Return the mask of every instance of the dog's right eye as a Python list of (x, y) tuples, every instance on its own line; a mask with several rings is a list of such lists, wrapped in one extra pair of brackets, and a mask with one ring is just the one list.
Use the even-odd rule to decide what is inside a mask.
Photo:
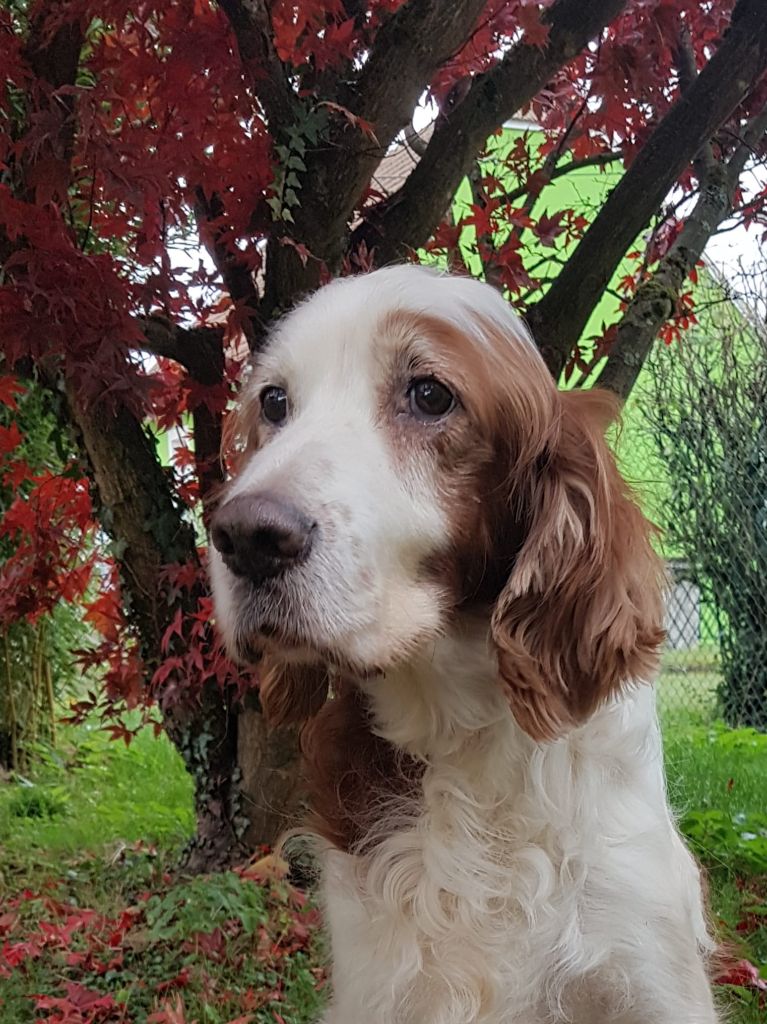
[(262, 412), (265, 419), (269, 422), (275, 425), (279, 425), (287, 418), (288, 410), (287, 392), (282, 388), (275, 386), (268, 386), (262, 390), (260, 397)]
[(423, 377), (412, 382), (408, 391), (411, 411), (420, 420), (429, 421), (441, 419), (455, 408), (456, 402), (454, 395), (447, 387), (435, 378), (431, 377)]

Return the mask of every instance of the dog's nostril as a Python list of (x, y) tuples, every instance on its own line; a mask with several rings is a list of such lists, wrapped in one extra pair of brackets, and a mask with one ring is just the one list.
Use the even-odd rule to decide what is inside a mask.
[(261, 545), (266, 550), (272, 548), (276, 556), (291, 559), (301, 556), (310, 541), (314, 528), (314, 523), (307, 527), (303, 525), (298, 528), (285, 527), (258, 532), (254, 539), (257, 546)]
[(211, 539), (214, 546), (222, 555), (233, 555), (235, 552), (235, 546), (231, 536), (225, 527), (217, 523), (214, 523), (211, 530)]

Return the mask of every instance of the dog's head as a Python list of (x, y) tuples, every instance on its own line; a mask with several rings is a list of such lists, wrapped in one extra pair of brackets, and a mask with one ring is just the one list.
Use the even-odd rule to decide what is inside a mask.
[(628, 492), (602, 435), (616, 409), (606, 394), (558, 392), (532, 340), (502, 298), (490, 286), (413, 267), (398, 267), (330, 284), (282, 320), (254, 368), (237, 414), (242, 443), (239, 471), (229, 485), (212, 523), (211, 573), (218, 620), (232, 654), (246, 661), (264, 654), (271, 668), (288, 666), (290, 678), (274, 675), (263, 689), (276, 719), (309, 714), (324, 698), (323, 666), (331, 665), (358, 676), (380, 673), (411, 657), (440, 634), (464, 611), (486, 611), (502, 684), (519, 723), (536, 738), (550, 738), (584, 717), (626, 682), (651, 675), (662, 636), (659, 563), (650, 546), (648, 525)]

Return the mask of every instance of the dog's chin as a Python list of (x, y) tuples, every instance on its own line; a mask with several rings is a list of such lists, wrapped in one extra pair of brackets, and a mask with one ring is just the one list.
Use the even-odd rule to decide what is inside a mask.
[(405, 636), (398, 635), (396, 630), (382, 628), (376, 621), (341, 632), (336, 636), (314, 629), (311, 618), (299, 613), (286, 621), (276, 614), (273, 604), (260, 601), (249, 604), (229, 637), (233, 658), (241, 664), (255, 666), (265, 661), (269, 664), (281, 663), (287, 666), (323, 665), (333, 672), (349, 677), (367, 679), (391, 672), (427, 651), (441, 631), (434, 622)]
[(231, 656), (237, 663), (254, 668), (265, 661), (278, 661), (288, 664), (304, 664), (317, 663), (320, 659), (318, 647), (305, 638), (297, 636), (289, 636), (282, 631), (278, 632), (268, 629), (262, 632), (257, 631), (237, 635), (232, 647)]
[(236, 640), (231, 655), (234, 661), (243, 666), (252, 668), (260, 665), (311, 666), (323, 665), (332, 673), (349, 678), (366, 679), (381, 675), (389, 669), (390, 665), (367, 663), (337, 648), (332, 644), (284, 630), (267, 627), (266, 629), (239, 635)]

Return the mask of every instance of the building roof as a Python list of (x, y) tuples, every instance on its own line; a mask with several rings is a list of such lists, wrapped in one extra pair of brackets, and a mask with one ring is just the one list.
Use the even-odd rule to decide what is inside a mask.
[[(432, 121), (421, 130), (408, 132), (404, 141), (395, 144), (383, 158), (372, 178), (371, 183), (375, 190), (386, 196), (390, 195), (402, 186), (420, 158), (416, 149), (420, 148), (419, 143), (426, 145), (432, 136), (436, 122)], [(541, 127), (531, 119), (524, 117), (515, 117), (506, 121), (502, 127), (513, 130), (541, 131)]]

